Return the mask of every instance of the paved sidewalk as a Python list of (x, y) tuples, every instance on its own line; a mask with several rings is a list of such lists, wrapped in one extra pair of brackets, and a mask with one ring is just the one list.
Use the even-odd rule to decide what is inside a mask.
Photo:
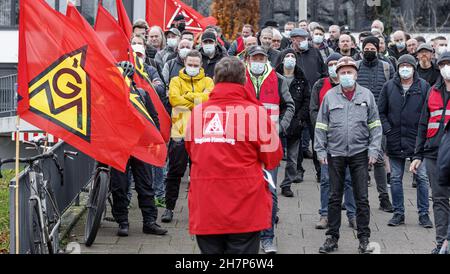
[[(94, 245), (90, 249), (82, 245), (81, 252), (88, 254), (123, 254), (199, 254), (199, 250), (193, 237), (189, 235), (188, 228), (187, 185), (187, 176), (183, 180), (173, 222), (169, 224), (161, 224), (170, 231), (167, 236), (142, 235), (142, 219), (140, 211), (137, 206), (136, 195), (134, 192), (132, 207), (130, 213), (130, 237), (120, 238), (116, 236), (117, 225), (113, 223), (103, 222)], [(320, 203), (319, 198), (319, 184), (315, 182), (312, 162), (308, 159), (305, 164), (306, 171), (305, 182), (291, 187), (295, 194), (295, 198), (285, 198), (279, 194), (280, 221), (276, 229), (276, 240), (280, 254), (317, 254), (319, 249), (325, 238), (325, 230), (315, 230), (314, 226), (319, 218), (318, 211)], [(418, 216), (416, 206), (416, 190), (411, 187), (412, 178), (411, 174), (405, 174), (405, 195), (406, 225), (394, 228), (386, 226), (388, 221), (393, 215), (379, 211), (378, 195), (374, 180), (369, 190), (371, 213), (371, 221), (370, 225), (372, 232), (371, 241), (379, 243), (382, 254), (428, 254), (435, 246), (434, 237), (435, 233), (434, 229), (424, 229), (418, 225)], [(338, 254), (350, 254), (357, 253), (358, 242), (355, 231), (348, 227), (347, 219), (343, 210), (341, 236)], [(83, 243), (84, 235), (84, 216), (71, 233), (70, 241)], [(279, 174), (278, 182), (280, 183), (284, 177), (284, 168), (285, 162), (283, 162)], [(164, 210), (159, 209), (159, 218)]]

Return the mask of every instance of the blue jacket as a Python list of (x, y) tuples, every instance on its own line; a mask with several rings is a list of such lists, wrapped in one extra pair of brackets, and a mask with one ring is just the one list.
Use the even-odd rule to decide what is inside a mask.
[(413, 157), (418, 133), (418, 126), (421, 116), (421, 112), (427, 96), (430, 86), (426, 81), (420, 78), (417, 71), (414, 76), (414, 80), (412, 85), (404, 96), (404, 92), (399, 75), (396, 73), (394, 78), (386, 83), (381, 91), (378, 103), (379, 112), (384, 134), (386, 135), (387, 143), (387, 153), (389, 157), (402, 158), (406, 158)]
[(450, 132), (449, 127), (450, 129), (450, 122), (447, 126), (446, 132), (439, 147), (438, 165), (439, 171), (439, 183), (441, 186), (445, 186), (450, 187)]

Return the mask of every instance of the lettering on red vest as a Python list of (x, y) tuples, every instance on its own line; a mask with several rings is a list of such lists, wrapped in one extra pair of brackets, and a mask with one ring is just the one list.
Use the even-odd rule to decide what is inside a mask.
[(320, 89), (319, 98), (319, 105), (320, 107), (322, 103), (324, 98), (328, 91), (332, 89), (333, 87), (331, 83), (330, 78), (326, 77), (328, 78), (324, 78), (323, 86), (321, 90)]
[(245, 46), (243, 37), (241, 36), (239, 37), (238, 37), (236, 41), (237, 41), (237, 48), (236, 55), (240, 54), (241, 52), (245, 50)]
[[(444, 120), (444, 124), (441, 128), (445, 128), (448, 123), (450, 119), (450, 107), (448, 103), (447, 106), (444, 106), (444, 102), (440, 91), (434, 87), (433, 87), (430, 93), (428, 104), (428, 108), (430, 113), (430, 117), (428, 123), (427, 138), (431, 138), (435, 136), (439, 131), (442, 120)], [(445, 107), (446, 108), (445, 115), (445, 119), (443, 119), (444, 112)]]

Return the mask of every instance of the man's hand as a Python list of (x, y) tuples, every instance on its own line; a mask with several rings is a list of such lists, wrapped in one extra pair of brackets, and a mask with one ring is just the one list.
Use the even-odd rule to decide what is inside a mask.
[(417, 174), (417, 172), (419, 168), (422, 163), (422, 161), (420, 160), (415, 160), (411, 163), (410, 168), (410, 172), (414, 172), (412, 173)]
[(323, 158), (325, 159), (319, 159), (320, 164), (323, 165), (328, 165), (328, 161), (327, 158)]
[(369, 157), (369, 165), (371, 166), (376, 164), (377, 162), (377, 158), (373, 157)]

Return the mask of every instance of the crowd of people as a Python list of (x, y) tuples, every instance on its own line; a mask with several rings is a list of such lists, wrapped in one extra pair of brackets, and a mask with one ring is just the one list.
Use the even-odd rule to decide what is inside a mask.
[[(189, 166), (190, 174), (189, 199), (189, 230), (195, 236), (202, 253), (257, 253), (260, 247), (266, 253), (277, 253), (277, 247), (274, 241), (278, 207), (277, 181), (281, 158), (286, 161), (284, 177), (280, 187), (282, 197), (294, 197), (291, 185), (303, 182), (305, 172), (312, 172), (320, 186), (320, 205), (317, 229), (327, 229), (325, 242), (318, 252), (329, 253), (338, 248), (342, 206), (346, 211), (349, 225), (357, 231), (360, 253), (369, 253), (370, 225), (370, 209), (368, 194), (372, 171), (379, 197), (379, 209), (393, 216), (386, 225), (395, 227), (405, 223), (403, 183), (406, 168), (414, 173), (413, 185), (417, 190), (418, 224), (427, 229), (435, 228), (437, 246), (431, 253), (436, 254), (447, 247), (450, 236), (449, 218), (450, 174), (450, 137), (446, 137), (450, 116), (450, 56), (446, 37), (438, 36), (430, 41), (399, 30), (388, 36), (381, 21), (374, 21), (370, 30), (360, 33), (357, 38), (345, 28), (335, 25), (329, 26), (328, 31), (319, 23), (305, 21), (285, 23), (283, 30), (276, 21), (270, 20), (258, 31), (245, 23), (239, 37), (231, 43), (226, 40), (219, 27), (211, 26), (199, 34), (185, 30), (185, 18), (179, 14), (170, 29), (164, 32), (159, 26), (148, 26), (144, 19), (136, 21), (133, 27), (132, 48), (143, 63), (155, 89), (173, 120), (166, 168), (151, 167), (130, 159), (130, 175), (113, 172), (110, 177), (113, 182), (114, 216), (119, 225), (119, 236), (128, 236), (128, 205), (131, 197), (130, 182), (134, 180), (144, 221), (144, 233), (162, 235), (168, 232), (156, 223), (158, 207), (166, 208), (160, 219), (165, 224), (173, 221), (182, 178)], [(196, 116), (207, 120), (209, 114), (203, 110), (206, 106), (215, 106), (222, 110), (229, 106), (264, 106), (268, 112), (260, 117), (276, 123), (278, 132), (269, 134), (274, 141), (280, 139), (280, 147), (271, 151), (262, 151), (265, 140), (234, 142), (196, 142), (209, 132), (192, 132), (192, 123)], [(305, 170), (303, 164), (306, 157), (314, 161), (314, 170)], [(268, 170), (274, 184), (266, 184), (262, 167)], [(430, 218), (429, 192), (431, 188), (434, 223)], [(220, 135), (223, 130), (207, 127)], [(244, 130), (229, 122), (236, 131)], [(239, 117), (239, 113), (231, 112), (230, 117)]]

